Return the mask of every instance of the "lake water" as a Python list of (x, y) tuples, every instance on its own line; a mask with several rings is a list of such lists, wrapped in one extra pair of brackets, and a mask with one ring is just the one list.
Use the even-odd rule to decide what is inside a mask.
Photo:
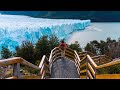
[(120, 36), (120, 22), (108, 22), (110, 23), (106, 22), (108, 23), (102, 22), (104, 23), (100, 22), (102, 23), (94, 23), (92, 22), (90, 26), (88, 26), (85, 30), (81, 31), (74, 32), (72, 35), (67, 41), (68, 44), (73, 43), (76, 41), (78, 41), (81, 47), (84, 48), (85, 45), (89, 42), (93, 40), (98, 40), (98, 41), (102, 40), (106, 40), (107, 37), (111, 37), (111, 39), (116, 39), (117, 40)]

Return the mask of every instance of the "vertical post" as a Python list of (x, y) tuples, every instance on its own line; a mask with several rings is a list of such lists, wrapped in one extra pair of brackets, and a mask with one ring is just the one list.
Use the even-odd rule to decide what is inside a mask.
[(97, 71), (95, 67), (95, 72), (94, 79), (96, 79), (96, 71)]
[(87, 74), (88, 70), (88, 61), (90, 60), (86, 59), (86, 79), (90, 78), (88, 76), (88, 72)]
[(20, 63), (17, 63), (13, 65), (13, 76), (17, 77), (19, 80), (20, 76)]

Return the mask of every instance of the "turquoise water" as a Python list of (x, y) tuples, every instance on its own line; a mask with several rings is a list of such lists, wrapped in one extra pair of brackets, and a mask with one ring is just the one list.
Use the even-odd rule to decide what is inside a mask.
[(116, 39), (117, 40), (120, 36), (120, 22), (110, 22), (108, 23), (91, 23), (91, 25), (84, 30), (82, 31), (78, 31), (73, 33), (71, 37), (67, 40), (68, 42), (67, 41), (68, 44), (72, 43), (76, 41), (78, 41), (81, 47), (84, 48), (85, 45), (89, 42), (93, 40), (98, 40), (98, 41), (102, 40), (106, 40), (107, 37), (111, 37), (111, 39)]

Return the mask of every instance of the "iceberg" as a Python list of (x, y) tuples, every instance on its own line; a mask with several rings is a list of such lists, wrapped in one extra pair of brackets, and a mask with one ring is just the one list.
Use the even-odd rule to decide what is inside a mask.
[(57, 39), (61, 39), (65, 38), (72, 33), (79, 30), (83, 30), (88, 26), (89, 26), (91, 22), (90, 20), (86, 20), (70, 19), (53, 19), (39, 18), (35, 18), (27, 16), (21, 15), (5, 15), (1, 14), (0, 17), (0, 51), (2, 47), (3, 46), (7, 48), (11, 51), (15, 52), (15, 48), (23, 43), (21, 42), (25, 40), (31, 41), (34, 45), (40, 37), (44, 35), (49, 35), (54, 34), (59, 38)]

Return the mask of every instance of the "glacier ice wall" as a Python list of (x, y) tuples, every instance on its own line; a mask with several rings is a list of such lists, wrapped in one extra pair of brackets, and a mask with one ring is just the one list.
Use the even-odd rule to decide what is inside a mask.
[(2, 47), (2, 46), (7, 47), (11, 51), (15, 51), (15, 47), (19, 45), (21, 45), (22, 41), (27, 40), (31, 41), (34, 45), (40, 37), (44, 35), (48, 35), (49, 36), (51, 34), (55, 34), (59, 39), (63, 39), (64, 38), (68, 35), (75, 31), (82, 30), (86, 29), (84, 28), (88, 26), (89, 26), (91, 21), (89, 20), (84, 20), (68, 19), (53, 19), (37, 18), (33, 18), (28, 16), (16, 15), (0, 15), (0, 51)]

